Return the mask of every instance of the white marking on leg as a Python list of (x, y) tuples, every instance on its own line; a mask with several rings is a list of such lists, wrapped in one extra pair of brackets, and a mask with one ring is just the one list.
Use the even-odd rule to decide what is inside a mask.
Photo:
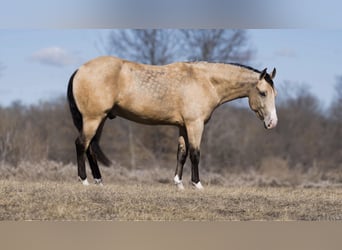
[(180, 180), (178, 175), (177, 174), (174, 178), (174, 182), (178, 189), (180, 190), (184, 190), (184, 186), (181, 180)]
[(87, 179), (83, 180), (80, 179), (81, 183), (85, 186), (89, 186), (89, 183)]
[(103, 186), (102, 179), (96, 179), (95, 177), (94, 182), (95, 184), (101, 186)]
[(201, 183), (202, 182), (197, 182), (199, 183), (192, 183), (195, 188), (200, 190), (204, 189)]
[(181, 180), (180, 180), (178, 175), (177, 174), (174, 178), (174, 183), (177, 184), (181, 183)]

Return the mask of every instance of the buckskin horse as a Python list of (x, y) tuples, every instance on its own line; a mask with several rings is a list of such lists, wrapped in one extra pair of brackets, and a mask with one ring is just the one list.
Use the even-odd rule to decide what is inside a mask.
[(200, 145), (204, 126), (209, 120), (214, 110), (223, 103), (239, 98), (248, 97), (250, 107), (263, 122), (266, 129), (274, 128), (278, 122), (275, 105), (275, 99), (276, 93), (273, 82), (276, 72), (275, 68), (270, 75), (266, 69), (259, 71), (253, 68), (238, 64), (198, 62), (181, 62), (160, 66), (156, 66), (141, 64), (114, 57), (105, 56), (96, 58), (82, 65), (70, 78), (67, 95), (74, 124), (79, 131), (79, 135), (75, 141), (77, 157), (78, 175), (83, 185), (89, 185), (87, 178), (85, 166), (85, 156), (87, 156), (95, 183), (102, 185), (102, 179), (97, 160), (106, 165), (111, 163), (99, 147), (99, 142), (104, 124), (107, 118), (112, 119), (118, 116), (139, 123), (154, 125), (173, 125), (179, 128), (177, 160), (174, 182), (179, 189), (183, 189), (182, 179), (183, 167), (189, 152), (191, 163), (191, 180), (195, 188), (203, 189), (199, 176)]

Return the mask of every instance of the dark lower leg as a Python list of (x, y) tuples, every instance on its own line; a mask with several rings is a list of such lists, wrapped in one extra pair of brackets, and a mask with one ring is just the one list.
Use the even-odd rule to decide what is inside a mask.
[(198, 149), (191, 148), (190, 151), (191, 167), (191, 178), (192, 182), (196, 184), (197, 183), (200, 181), (199, 176), (199, 172), (198, 168), (200, 157), (200, 150)]
[(101, 179), (101, 175), (97, 161), (96, 156), (93, 151), (92, 146), (92, 144), (89, 146), (86, 153), (89, 163), (94, 179)]
[(86, 175), (85, 162), (85, 151), (84, 140), (82, 136), (80, 136), (76, 139), (75, 143), (76, 147), (77, 158), (78, 172), (78, 176), (82, 179), (80, 180), (84, 180), (88, 177)]
[(177, 156), (177, 165), (175, 175), (179, 175), (178, 176), (180, 180), (182, 179), (183, 167), (186, 161), (187, 154), (187, 150), (181, 145), (179, 143), (178, 147)]
[(182, 178), (183, 170), (184, 163), (185, 164), (188, 153), (188, 140), (186, 130), (184, 127), (180, 127), (179, 132), (178, 144), (177, 157), (177, 165), (175, 173), (175, 178), (177, 175), (179, 180), (183, 179)]

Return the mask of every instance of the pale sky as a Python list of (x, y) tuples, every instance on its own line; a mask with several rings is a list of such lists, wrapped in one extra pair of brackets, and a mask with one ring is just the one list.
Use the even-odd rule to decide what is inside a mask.
[[(37, 103), (41, 100), (50, 100), (65, 95), (69, 77), (81, 64), (93, 58), (103, 54), (96, 46), (102, 38), (106, 38), (109, 31), (100, 29), (72, 29), (38, 30), (26, 29), (22, 30), (14, 29), (0, 29), (0, 62), (2, 66), (0, 73), (0, 105), (5, 106), (9, 105), (14, 101), (18, 100), (25, 104), (32, 104)], [(285, 82), (293, 82), (290, 86), (301, 84), (308, 86), (311, 92), (318, 97), (324, 106), (328, 106), (334, 95), (334, 85), (337, 77), (342, 75), (341, 59), (342, 53), (342, 30), (283, 29), (256, 29), (247, 31), (251, 46), (256, 52), (253, 59), (248, 65), (261, 70), (267, 66), (270, 72), (274, 66), (278, 69), (275, 81), (276, 86)]]
[(342, 20), (341, 15), (342, 1), (336, 0), (289, 0), (285, 1), (281, 0), (176, 0), (172, 1), (152, 0), (60, 0), (56, 1), (34, 0), (27, 1), (17, 0), (5, 0), (1, 2), (0, 15), (0, 106), (9, 105), (14, 101), (18, 100), (25, 104), (34, 104), (42, 100), (51, 100), (65, 94), (69, 77), (81, 64), (102, 54), (94, 45), (109, 32), (103, 28), (229, 28), (248, 29), (250, 44), (256, 53), (249, 65), (261, 70), (265, 67), (277, 69), (275, 86), (290, 82), (289, 87), (305, 84), (326, 108), (334, 97), (334, 85), (337, 77), (342, 75), (341, 59), (342, 53)]

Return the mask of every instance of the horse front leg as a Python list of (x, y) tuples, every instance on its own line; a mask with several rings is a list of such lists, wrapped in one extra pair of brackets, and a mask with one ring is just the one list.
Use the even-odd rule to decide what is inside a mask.
[(198, 167), (200, 159), (200, 145), (203, 131), (204, 127), (204, 122), (200, 120), (197, 120), (186, 125), (188, 138), (189, 141), (191, 166), (191, 181), (195, 188), (199, 189), (203, 189), (203, 187), (200, 181), (199, 175), (199, 171)]
[(184, 188), (182, 181), (183, 167), (186, 161), (186, 160), (188, 153), (188, 149), (189, 145), (186, 131), (185, 127), (180, 127), (179, 132), (178, 144), (177, 157), (177, 165), (175, 173), (174, 182), (176, 186), (177, 184), (178, 189), (183, 190)]

